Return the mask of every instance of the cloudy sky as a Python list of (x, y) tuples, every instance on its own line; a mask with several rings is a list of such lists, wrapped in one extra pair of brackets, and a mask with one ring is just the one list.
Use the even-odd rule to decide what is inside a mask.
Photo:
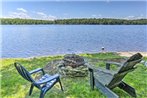
[(5, 0), (1, 3), (2, 5), (2, 16), (0, 17), (9, 18), (20, 18), (39, 19), (51, 20), (58, 19), (77, 18), (113, 18), (130, 19), (134, 19), (147, 18), (147, 13), (146, 9), (147, 5), (147, 1), (146, 0), (144, 1), (113, 1), (109, 0), (95, 1), (71, 1), (53, 0), (55, 1), (46, 0), (40, 1), (42, 0), (25, 0), (20, 1), (16, 0)]

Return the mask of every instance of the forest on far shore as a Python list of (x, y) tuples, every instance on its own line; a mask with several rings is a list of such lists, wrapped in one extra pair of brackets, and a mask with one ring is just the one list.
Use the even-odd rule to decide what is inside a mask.
[(74, 24), (73, 25), (79, 24), (92, 25), (147, 25), (147, 19), (137, 19), (131, 20), (123, 19), (119, 19), (103, 18), (90, 18), (74, 19), (65, 19), (49, 20), (42, 20), (28, 19), (12, 18), (0, 18), (2, 26), (3, 25), (17, 25), (26, 24), (30, 25), (35, 24), (72, 24), (70, 25)]

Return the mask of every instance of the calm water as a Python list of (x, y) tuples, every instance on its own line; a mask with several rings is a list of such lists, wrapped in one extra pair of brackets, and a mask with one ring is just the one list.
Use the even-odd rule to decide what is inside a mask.
[(147, 25), (4, 25), (3, 24), (1, 33), (2, 41), (2, 58), (24, 57), (40, 56), (47, 55), (65, 54), (68, 53), (86, 53), (99, 52), (101, 51), (101, 47), (105, 47), (106, 51), (147, 51)]

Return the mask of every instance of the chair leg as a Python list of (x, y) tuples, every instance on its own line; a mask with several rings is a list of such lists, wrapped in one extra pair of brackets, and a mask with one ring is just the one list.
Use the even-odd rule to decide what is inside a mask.
[(31, 85), (29, 93), (29, 97), (31, 95), (33, 90), (34, 86), (32, 83)]
[(106, 98), (119, 98), (119, 96), (115, 94), (112, 90), (105, 86), (97, 80), (95, 80), (95, 85), (101, 92), (102, 93), (106, 96), (108, 97)]
[(62, 91), (64, 91), (62, 85), (60, 78), (59, 79), (59, 83)]
[(121, 90), (122, 89), (133, 97), (137, 97), (136, 93), (134, 88), (122, 81), (118, 86)]
[(92, 90), (94, 90), (94, 84), (95, 86), (94, 81), (94, 75), (92, 74), (94, 74), (92, 69), (89, 68), (90, 74), (90, 85)]
[(41, 91), (40, 96), (40, 98), (44, 98), (44, 97), (45, 93), (44, 95), (43, 91)]

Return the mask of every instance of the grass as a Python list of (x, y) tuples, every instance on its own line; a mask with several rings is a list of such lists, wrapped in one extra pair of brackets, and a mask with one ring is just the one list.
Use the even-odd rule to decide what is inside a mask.
[[(20, 62), (26, 69), (31, 70), (40, 67), (44, 68), (47, 73), (53, 72), (45, 68), (49, 61), (50, 62), (54, 60), (62, 59), (64, 57), (62, 56), (50, 56), (48, 57), (42, 57), (23, 59), (1, 59), (2, 64), (1, 69), (1, 87), (2, 85), (1, 92), (2, 98), (39, 98), (40, 91), (39, 90), (35, 88), (31, 96), (28, 96), (29, 89), (30, 85), (30, 83), (22, 78), (17, 72), (13, 64), (15, 62)], [(62, 83), (64, 88), (64, 92), (61, 91), (59, 85), (60, 84), (58, 84), (46, 93), (45, 98), (105, 98), (105, 96), (99, 92), (100, 91), (96, 89), (92, 91), (90, 88), (89, 81), (89, 76), (85, 77), (80, 77), (74, 78), (62, 77), (61, 80)], [(137, 69), (131, 73), (128, 74), (124, 79), (124, 81), (128, 83), (136, 89), (137, 94), (138, 98), (147, 98), (147, 73), (147, 68), (145, 68), (145, 66), (141, 64), (139, 64)], [(97, 66), (101, 65), (101, 67), (104, 66), (104, 62), (102, 61), (115, 59), (120, 59), (125, 58), (113, 53), (98, 53), (96, 54), (82, 54), (80, 55), (84, 57), (92, 64), (93, 64)], [(130, 96), (126, 93), (118, 88), (115, 88), (113, 91), (123, 98), (129, 98), (132, 96)], [(96, 62), (100, 60), (101, 60), (100, 64)], [(144, 59), (147, 60), (147, 57)]]

